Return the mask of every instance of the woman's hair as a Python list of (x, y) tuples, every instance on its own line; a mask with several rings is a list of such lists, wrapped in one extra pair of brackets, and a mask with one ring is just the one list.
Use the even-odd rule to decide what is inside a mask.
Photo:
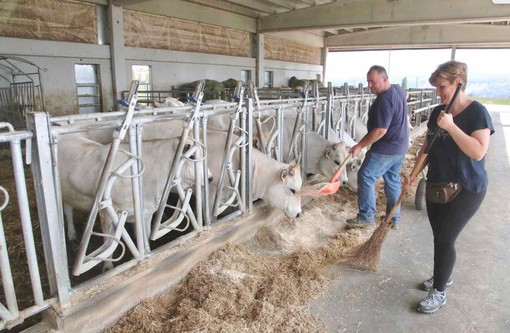
[(429, 79), (429, 83), (433, 86), (436, 86), (435, 82), (438, 78), (442, 78), (452, 83), (458, 78), (463, 85), (461, 90), (465, 90), (467, 82), (467, 75), (468, 69), (466, 64), (462, 62), (452, 60), (439, 65), (436, 70), (432, 73)]

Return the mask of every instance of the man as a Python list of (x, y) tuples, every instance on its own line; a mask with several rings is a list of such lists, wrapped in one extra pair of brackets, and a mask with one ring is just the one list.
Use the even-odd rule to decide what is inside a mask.
[[(408, 112), (406, 97), (406, 93), (400, 86), (390, 84), (385, 68), (374, 64), (367, 73), (368, 86), (373, 94), (378, 95), (369, 109), (367, 125), (368, 133), (354, 146), (349, 151), (354, 157), (358, 156), (363, 148), (370, 146), (358, 174), (358, 205), (359, 211), (356, 217), (346, 221), (351, 225), (375, 225), (376, 206), (375, 183), (382, 176), (385, 183), (384, 188), (386, 199), (386, 214), (388, 214), (400, 195), (401, 188), (400, 179), (400, 171), (409, 143)], [(400, 214), (400, 206), (392, 218), (392, 228), (396, 229)]]

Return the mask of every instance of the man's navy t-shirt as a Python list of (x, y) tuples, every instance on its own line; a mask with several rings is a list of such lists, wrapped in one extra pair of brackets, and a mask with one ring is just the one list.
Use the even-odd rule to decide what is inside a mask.
[(389, 89), (378, 95), (369, 110), (367, 125), (368, 133), (375, 128), (385, 128), (387, 131), (384, 136), (371, 145), (370, 152), (388, 155), (397, 155), (406, 153), (408, 149), (409, 145), (408, 111), (406, 93), (399, 85), (391, 85)]

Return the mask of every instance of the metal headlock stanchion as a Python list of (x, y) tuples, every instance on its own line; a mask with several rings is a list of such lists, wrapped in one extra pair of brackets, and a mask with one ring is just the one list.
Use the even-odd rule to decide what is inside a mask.
[(265, 136), (264, 132), (262, 128), (261, 120), (260, 103), (257, 89), (254, 84), (253, 81), (249, 81), (248, 97), (255, 100), (256, 107), (256, 111), (254, 114), (255, 126), (256, 124), (258, 138), (259, 142), (260, 150), (267, 153), (267, 145)]
[[(180, 176), (180, 170), (185, 160), (191, 160), (191, 156), (199, 150), (200, 146), (195, 144), (183, 154), (184, 148), (189, 136), (190, 131), (193, 129), (199, 115), (203, 95), (203, 91), (205, 84), (205, 80), (201, 80), (197, 85), (195, 92), (189, 98), (194, 105), (194, 110), (191, 116), (185, 121), (177, 150), (175, 154), (158, 209), (155, 217), (150, 239), (154, 240), (173, 230), (184, 231), (177, 226), (186, 218), (186, 229), (191, 222), (195, 230), (199, 231), (202, 227), (197, 220), (189, 204), (193, 190), (189, 188), (185, 190), (182, 186)], [(170, 191), (175, 187), (180, 201), (179, 206), (172, 206), (167, 204)], [(163, 222), (162, 221), (166, 207), (175, 209), (174, 214), (168, 219)], [(195, 175), (200, 178), (203, 175)]]
[[(232, 168), (232, 157), (235, 151), (246, 143), (246, 133), (241, 129), (239, 138), (234, 143), (233, 141), (234, 131), (236, 127), (236, 122), (239, 120), (242, 109), (244, 89), (242, 82), (238, 82), (233, 98), (238, 103), (236, 111), (232, 114), (230, 114), (230, 122), (227, 134), (223, 157), (223, 161), (213, 208), (213, 216), (220, 215), (221, 211), (230, 206), (239, 206), (240, 210), (244, 212), (245, 211), (245, 207), (239, 191), (239, 183), (241, 176), (241, 172), (239, 169), (235, 175)], [(233, 192), (232, 193), (229, 198), (222, 202), (222, 192), (225, 180), (225, 172), (227, 172), (229, 180), (229, 186), (226, 187)], [(237, 203), (233, 205), (234, 199), (237, 199)]]
[[(303, 98), (303, 102), (302, 106), (298, 110), (297, 115), (294, 126), (292, 136), (290, 142), (289, 153), (288, 151), (287, 161), (291, 160), (293, 155), (295, 163), (300, 163), (301, 161), (301, 155), (298, 150), (297, 145), (298, 135), (303, 133), (306, 128), (303, 123), (303, 113), (306, 117), (306, 111), (308, 106), (309, 100), (309, 95), (310, 85), (309, 81), (306, 81), (301, 94)], [(302, 170), (306, 170), (305, 166), (301, 163), (302, 165)], [(304, 145), (304, 140), (302, 140), (302, 145)]]
[[(120, 128), (116, 128), (113, 134), (113, 140), (100, 178), (96, 195), (89, 214), (86, 226), (82, 236), (76, 259), (73, 268), (73, 275), (77, 276), (87, 271), (103, 261), (118, 261), (123, 255), (125, 251), (125, 246), (120, 239), (122, 237), (124, 241), (133, 254), (135, 258), (139, 259), (141, 255), (124, 227), (128, 213), (124, 210), (118, 215), (112, 207), (112, 201), (109, 195), (114, 181), (119, 174), (124, 171), (137, 161), (135, 159), (130, 159), (116, 170), (112, 172), (113, 165), (120, 145), (130, 125), (136, 105), (139, 81), (134, 80), (132, 82), (128, 98), (129, 106), (122, 124)], [(93, 232), (93, 228), (99, 209), (106, 209), (115, 229), (112, 235)], [(104, 244), (88, 255), (86, 253), (91, 235), (95, 235), (105, 238)], [(117, 259), (110, 258), (117, 246), (121, 246), (122, 252)]]

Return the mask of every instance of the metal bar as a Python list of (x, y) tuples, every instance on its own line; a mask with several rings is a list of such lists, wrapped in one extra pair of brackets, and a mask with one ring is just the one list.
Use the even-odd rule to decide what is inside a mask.
[[(200, 164), (204, 165), (203, 164), (203, 149), (199, 149), (196, 154), (198, 157), (197, 161), (194, 162), (195, 170), (195, 198), (196, 210), (195, 208), (197, 222), (201, 229), (204, 225), (202, 210), (202, 184), (208, 182), (208, 176), (200, 173)], [(193, 135), (195, 140), (199, 140), (200, 136), (200, 121), (199, 119), (194, 122), (193, 131)], [(205, 169), (205, 174), (207, 174), (207, 169)]]
[(4, 321), (13, 320), (18, 316), (18, 309), (15, 290), (9, 260), (4, 230), (1, 211), (6, 207), (9, 201), (9, 195), (6, 189), (0, 186), (0, 191), (4, 197), (4, 201), (0, 205), (0, 269), (3, 288), (8, 309), (6, 309), (0, 304), (2, 308), (0, 312), (0, 316)]
[[(142, 204), (141, 178), (141, 176), (131, 178), (132, 191), (135, 220), (135, 230), (137, 246), (137, 250), (142, 258), (144, 256), (146, 248), (146, 241), (147, 237), (144, 218), (144, 208)], [(139, 162), (142, 158), (141, 151), (139, 151), (137, 144), (137, 126), (130, 126), (129, 131), (129, 145), (130, 153), (139, 158), (131, 165), (131, 175), (139, 175)]]
[(183, 128), (183, 130), (176, 153), (172, 162), (171, 168), (163, 192), (161, 201), (156, 214), (156, 221), (161, 221), (163, 216), (166, 205), (166, 201), (172, 186), (172, 183), (176, 175), (177, 167), (183, 153), (184, 147), (190, 131), (194, 124), (198, 116), (203, 95), (203, 88), (205, 84), (205, 80), (202, 80), (199, 84), (197, 88), (193, 97), (195, 100), (195, 106), (194, 111), (192, 115)]
[(41, 112), (27, 113), (27, 126), (29, 130), (33, 131), (36, 141), (35, 149), (32, 150), (33, 161), (32, 168), (34, 179), (40, 180), (34, 183), (36, 192), (39, 221), (42, 237), (50, 288), (52, 295), (58, 294), (58, 298), (62, 308), (66, 308), (70, 306), (70, 284), (69, 273), (67, 267), (67, 256), (63, 226), (59, 221), (59, 213), (52, 165), (53, 163), (51, 150), (49, 124), (47, 115)]
[(248, 111), (247, 118), (247, 124), (248, 142), (247, 149), (248, 147), (246, 163), (247, 161), (247, 172), (243, 176), (246, 183), (247, 184), (246, 188), (247, 204), (247, 208), (249, 212), (253, 211), (253, 162), (253, 144), (252, 146), (253, 138), (253, 118), (254, 108), (253, 99), (248, 99), (247, 107)]
[(208, 162), (209, 154), (207, 148), (207, 126), (208, 118), (205, 114), (201, 119), (202, 127), (202, 141), (204, 145), (206, 153), (206, 157), (203, 162), (203, 176), (205, 181), (204, 184), (204, 204), (203, 209), (205, 213), (205, 226), (211, 226), (211, 208), (209, 204), (210, 200), (209, 190), (208, 173)]
[[(93, 202), (91, 211), (88, 218), (86, 227), (83, 234), (73, 268), (73, 275), (79, 275), (85, 271), (85, 267), (83, 267), (86, 259), (86, 252), (98, 212), (100, 203), (102, 200), (106, 187), (108, 178), (112, 169), (115, 158), (121, 142), (123, 139), (130, 125), (137, 99), (136, 94), (139, 81), (133, 81), (130, 90), (130, 104), (128, 110), (125, 114), (125, 118), (120, 130), (116, 128), (113, 134), (113, 141), (110, 147), (99, 182), (95, 198)], [(98, 260), (94, 265), (98, 264), (102, 261)], [(87, 270), (93, 267), (88, 266)]]

